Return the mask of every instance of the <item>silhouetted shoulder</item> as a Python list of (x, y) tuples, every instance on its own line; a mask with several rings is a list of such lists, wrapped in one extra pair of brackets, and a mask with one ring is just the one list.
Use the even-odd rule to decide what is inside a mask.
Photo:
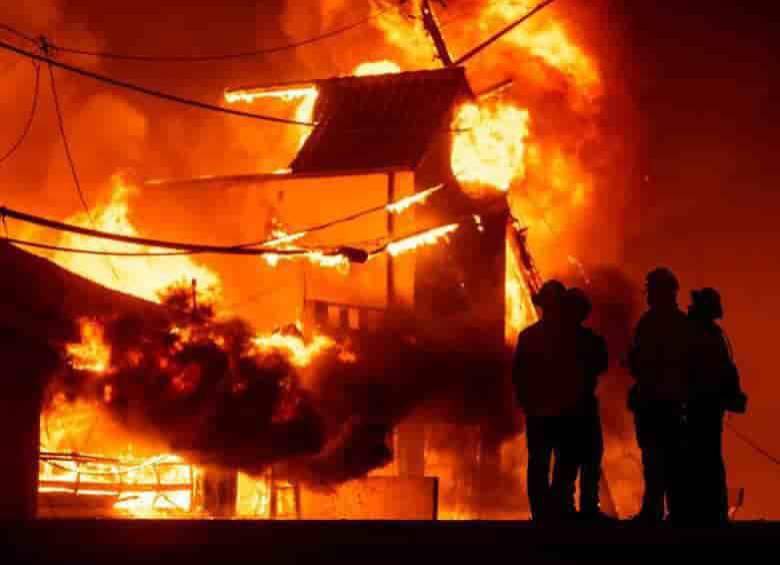
[(522, 331), (520, 333), (518, 336), (518, 345), (525, 343), (532, 342), (537, 340), (543, 337), (544, 333), (544, 325), (540, 320)]

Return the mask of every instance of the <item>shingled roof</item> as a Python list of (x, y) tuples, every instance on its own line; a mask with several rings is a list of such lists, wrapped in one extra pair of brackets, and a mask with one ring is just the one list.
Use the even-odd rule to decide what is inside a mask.
[(451, 68), (359, 77), (349, 76), (316, 81), (320, 93), (315, 109), (315, 119), (318, 124), (290, 166), (294, 173), (310, 173), (391, 168), (416, 168), (437, 136), (448, 133), (453, 108), (459, 101), (471, 95), (464, 68)]

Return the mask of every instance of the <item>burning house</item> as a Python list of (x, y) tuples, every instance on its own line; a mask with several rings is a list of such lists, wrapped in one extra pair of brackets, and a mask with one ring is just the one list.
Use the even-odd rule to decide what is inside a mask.
[[(380, 472), (408, 478), (426, 476), (426, 445), (447, 434), (446, 425), (471, 429), (472, 468), (459, 479), (469, 481), (466, 506), (480, 507), (480, 483), (498, 485), (500, 441), (514, 432), (507, 378), (507, 340), (535, 314), (529, 302), (529, 284), (536, 276), (521, 233), (514, 228), (503, 193), (476, 199), (462, 191), (452, 165), (453, 128), (459, 109), (475, 100), (462, 67), (426, 71), (329, 78), (312, 83), (247, 87), (227, 91), (226, 100), (254, 104), (264, 99), (307, 96), (317, 100), (309, 110), (317, 125), (305, 139), (289, 170), (269, 175), (254, 175), (164, 183), (166, 190), (246, 194), (245, 207), (258, 210), (272, 203), (280, 250), (311, 246), (329, 249), (349, 243), (366, 247), (370, 259), (364, 264), (323, 264), (317, 256), (289, 268), (302, 272), (291, 283), (299, 302), (286, 312), (289, 322), (299, 317), (309, 338), (314, 331), (350, 342), (359, 357), (391, 339), (412, 340), (423, 350), (464, 351), (459, 368), (434, 367), (409, 361), (407, 370), (420, 374), (397, 377), (398, 386), (420, 387), (408, 379), (436, 382), (450, 378), (457, 392), (436, 409), (440, 429), (433, 429), (427, 416), (405, 407), (391, 438), (396, 458), (391, 468)], [(503, 415), (496, 419), (482, 411), (503, 406)], [(270, 256), (265, 262), (284, 263), (286, 258)], [(471, 394), (483, 399), (471, 405)]]
[[(508, 81), (476, 93), (462, 64), (453, 63), (428, 2), (421, 2), (421, 22), (444, 68), (403, 72), (389, 61), (359, 66), (353, 74), (297, 83), (250, 85), (225, 91), (225, 103), (250, 111), (264, 104), (294, 104), (295, 154), (287, 168), (271, 174), (248, 174), (181, 181), (148, 181), (139, 189), (155, 205), (145, 211), (156, 234), (174, 240), (189, 232), (194, 239), (262, 240), (233, 247), (263, 251), (240, 265), (199, 262), (198, 251), (153, 262), (165, 250), (141, 246), (142, 257), (122, 260), (68, 255), (67, 248), (95, 248), (92, 239), (68, 235), (51, 256), (56, 263), (147, 300), (109, 295), (101, 312), (68, 312), (70, 324), (89, 317), (70, 338), (58, 340), (74, 375), (57, 381), (58, 391), (73, 390), (76, 402), (48, 403), (41, 419), (64, 433), (42, 428), (41, 489), (67, 493), (86, 503), (85, 494), (111, 494), (113, 506), (137, 515), (362, 518), (488, 518), (523, 515), (527, 511), (519, 479), (524, 456), (513, 439), (519, 430), (508, 379), (509, 344), (537, 316), (529, 297), (540, 281), (525, 239), (527, 226), (512, 217), (507, 191), (526, 174), (529, 112), (499, 99)], [(129, 185), (118, 179), (110, 203), (72, 222), (127, 236), (139, 235), (128, 216)], [(253, 303), (223, 304), (209, 290), (238, 280), (272, 288)], [(132, 254), (140, 247), (110, 244), (107, 250)], [(159, 292), (184, 281), (172, 294)], [(174, 226), (168, 220), (172, 208), (178, 215)], [(347, 503), (357, 499), (371, 500), (363, 506)]]

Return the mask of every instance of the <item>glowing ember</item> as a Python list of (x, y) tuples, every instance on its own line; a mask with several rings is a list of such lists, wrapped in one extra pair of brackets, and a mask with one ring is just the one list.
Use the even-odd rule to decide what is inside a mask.
[(479, 195), (481, 188), (487, 186), (506, 192), (514, 181), (522, 179), (525, 174), (525, 142), (529, 132), (529, 113), (525, 110), (520, 109), (508, 104), (501, 104), (492, 107), (482, 106), (472, 103), (465, 103), (457, 111), (453, 126), (456, 131), (454, 137), (451, 158), (451, 169), (466, 191), (474, 195)]
[(94, 321), (85, 319), (80, 322), (81, 342), (67, 345), (66, 349), (69, 357), (70, 364), (76, 369), (99, 373), (104, 373), (110, 368), (111, 349), (104, 339), (103, 326)]
[(387, 205), (386, 209), (390, 212), (395, 214), (399, 214), (412, 206), (425, 202), (433, 194), (442, 189), (444, 185), (439, 185), (420, 192)]
[(392, 242), (387, 245), (387, 250), (393, 257), (415, 249), (422, 246), (432, 245), (441, 240), (448, 240), (448, 236), (453, 233), (459, 228), (459, 224), (451, 224), (444, 226), (429, 230), (423, 233), (408, 237), (398, 241)]
[[(175, 284), (197, 280), (199, 290), (212, 298), (220, 293), (220, 280), (216, 274), (185, 256), (149, 257), (108, 257), (75, 254), (64, 252), (55, 252), (50, 258), (62, 267), (110, 288), (153, 301), (158, 301), (161, 292)], [(91, 213), (96, 230), (129, 236), (138, 236), (139, 232), (130, 220), (129, 198), (135, 189), (124, 182), (120, 176), (112, 178), (113, 188), (111, 199), (106, 205), (94, 207)], [(116, 252), (151, 253), (163, 253), (167, 250), (118, 242), (96, 242), (93, 238), (75, 234), (64, 234), (59, 241), (60, 246)], [(81, 213), (69, 218), (64, 222), (91, 229), (92, 224), (86, 214)]]
[(580, 260), (573, 256), (568, 256), (567, 259), (569, 263), (577, 269), (583, 281), (586, 285), (590, 285), (591, 281), (583, 264)]
[(368, 76), (375, 75), (396, 74), (401, 72), (401, 68), (397, 63), (387, 60), (382, 61), (372, 62), (366, 62), (361, 64), (354, 69), (353, 74), (355, 76)]
[(335, 342), (326, 336), (318, 335), (309, 343), (305, 343), (302, 337), (297, 336), (283, 335), (279, 333), (264, 336), (257, 336), (252, 341), (254, 348), (253, 354), (279, 352), (286, 356), (295, 367), (305, 367), (311, 364), (315, 357), (324, 351), (335, 346)]

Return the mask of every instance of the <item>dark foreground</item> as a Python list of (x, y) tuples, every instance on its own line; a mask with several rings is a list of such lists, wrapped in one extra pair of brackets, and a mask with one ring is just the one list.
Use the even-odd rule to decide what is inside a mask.
[(760, 546), (780, 542), (780, 523), (740, 523), (721, 530), (683, 530), (664, 527), (653, 529), (632, 525), (538, 527), (524, 522), (290, 522), (194, 521), (42, 521), (26, 523), (3, 523), (0, 545), (0, 563), (162, 563), (173, 565), (235, 563), (388, 563), (472, 563), (479, 565), (494, 563), (569, 563), (574, 562), (655, 563), (665, 565), (683, 560), (701, 564), (704, 559), (742, 563), (763, 563), (775, 553)]

